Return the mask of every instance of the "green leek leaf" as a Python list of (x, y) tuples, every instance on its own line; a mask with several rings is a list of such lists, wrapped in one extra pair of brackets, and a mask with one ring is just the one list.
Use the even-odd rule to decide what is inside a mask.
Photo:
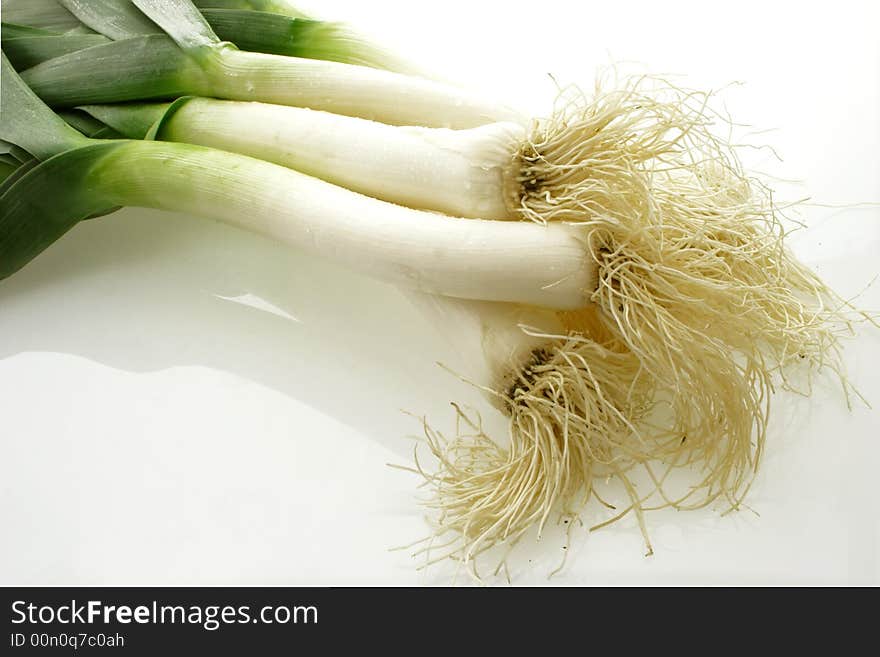
[(220, 40), (198, 9), (192, 4), (191, 0), (132, 0), (133, 4), (162, 29), (181, 49), (194, 54), (203, 47), (219, 44)]
[(22, 77), (38, 96), (51, 106), (62, 107), (121, 101), (176, 98), (187, 93), (210, 96), (210, 90), (204, 81), (200, 66), (165, 35), (148, 35), (109, 43), (68, 54), (45, 62), (23, 72)]
[(62, 151), (82, 145), (86, 138), (68, 125), (45, 105), (22, 80), (14, 70), (4, 54), (0, 63), (0, 105), (4, 108), (3, 119), (0, 123), (0, 139), (18, 146), (37, 158), (44, 159)]
[(116, 206), (95, 194), (88, 181), (93, 169), (108, 154), (126, 143), (115, 141), (72, 149), (54, 156), (28, 170), (7, 187), (0, 199), (0, 278), (5, 278), (22, 268), (79, 222), (90, 217), (112, 211)]
[(26, 36), (7, 38), (4, 31), (2, 45), (4, 51), (16, 70), (25, 70), (48, 60), (98, 45), (109, 43), (107, 38), (98, 34), (68, 34), (45, 36)]
[(2, 6), (3, 20), (10, 23), (42, 29), (58, 33), (63, 33), (82, 28), (81, 22), (72, 14), (55, 0), (3, 0)]
[(43, 36), (60, 36), (63, 32), (55, 32), (50, 30), (34, 27), (27, 25), (21, 25), (4, 21), (0, 26), (0, 38), (4, 42), (13, 38)]
[(111, 39), (118, 40), (153, 33), (161, 33), (161, 29), (141, 12), (130, 0), (57, 0), (67, 9), (82, 23), (90, 28)]
[(65, 121), (70, 126), (85, 136), (90, 137), (95, 133), (106, 127), (104, 124), (85, 113), (74, 110), (57, 111), (57, 115)]
[[(171, 106), (167, 103), (121, 103), (119, 104), (95, 105), (82, 106), (78, 108), (112, 129), (124, 137), (131, 139), (144, 139), (157, 122), (164, 121), (164, 117)], [(184, 97), (174, 102), (176, 103), (190, 97)]]
[(243, 10), (252, 10), (264, 12), (269, 12), (293, 18), (308, 18), (308, 16), (286, 0), (193, 0), (193, 4), (202, 9), (220, 9)]

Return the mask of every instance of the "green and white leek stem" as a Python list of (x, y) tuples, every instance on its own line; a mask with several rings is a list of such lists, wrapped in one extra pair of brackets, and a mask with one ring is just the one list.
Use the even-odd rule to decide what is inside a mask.
[(242, 50), (286, 56), (325, 60), (371, 67), (409, 75), (418, 75), (422, 72), (415, 66), (366, 40), (341, 23), (290, 17), (268, 12), (227, 9), (202, 9), (202, 13), (219, 38), (233, 43)]
[(413, 210), (369, 198), (276, 165), (230, 153), (186, 145), (152, 142), (130, 142), (103, 156), (89, 182), (112, 205), (131, 205), (183, 212), (213, 218), (264, 234), (373, 277), (426, 292), (456, 297), (518, 302), (564, 308), (583, 307), (592, 277), (583, 247), (572, 228), (560, 225), (546, 227), (533, 224), (466, 220)]
[[(514, 154), (524, 138), (524, 129), (516, 123), (494, 123), (466, 130), (392, 126), (367, 120), (300, 108), (199, 98), (183, 98), (170, 105), (117, 105), (86, 106), (81, 108), (132, 138), (144, 138), (149, 131), (152, 138), (208, 146), (277, 163), (371, 196), (410, 207), (433, 210), (456, 216), (490, 219), (509, 219), (513, 217), (506, 193), (513, 187)], [(155, 121), (164, 108), (165, 114), (160, 122)]]
[[(239, 10), (207, 9), (202, 12), (220, 38), (234, 44), (243, 50), (295, 57), (328, 60), (409, 74), (417, 74), (415, 68), (353, 34), (345, 25), (305, 19), (295, 19), (271, 13)], [(113, 40), (102, 34), (55, 33), (45, 30), (3, 23), (3, 46), (17, 70), (24, 70), (56, 57), (89, 47), (105, 44)], [(160, 33), (159, 27), (153, 25), (151, 30), (144, 30), (143, 34), (126, 34), (125, 39)], [(114, 22), (106, 33), (113, 34), (118, 25)]]
[(381, 70), (332, 62), (241, 51), (218, 38), (191, 3), (154, 0), (134, 0), (177, 44), (156, 34), (94, 47), (48, 61), (21, 73), (28, 85), (50, 105), (60, 107), (121, 101), (172, 98), (187, 94), (299, 106), (372, 119), (390, 124), (466, 128), (501, 120), (522, 120), (516, 113), (454, 86)]
[[(28, 261), (81, 219), (110, 206), (135, 206), (185, 212), (219, 220), (262, 234), (388, 282), (434, 294), (564, 307), (584, 306), (591, 275), (581, 243), (572, 229), (562, 225), (546, 227), (532, 224), (466, 220), (412, 210), (365, 197), (293, 171), (254, 159), (196, 146), (156, 142), (110, 141), (62, 153), (31, 172), (0, 199), (0, 250), (3, 254), (0, 276), (9, 276)], [(76, 171), (76, 186), (63, 195), (52, 189), (58, 180)], [(33, 236), (20, 245), (14, 242), (23, 232)], [(45, 222), (35, 226), (34, 216), (41, 216)], [(78, 214), (67, 219), (73, 207)]]
[(521, 120), (517, 114), (497, 107), (494, 103), (475, 98), (463, 90), (424, 79), (348, 64), (240, 51), (228, 45), (209, 49), (199, 58), (188, 56), (164, 35), (151, 35), (94, 47), (50, 60), (23, 72), (22, 76), (30, 87), (51, 106), (60, 107), (125, 101), (174, 98), (184, 95), (195, 95), (307, 107), (399, 125), (423, 125), (439, 127), (466, 128), (503, 120)]

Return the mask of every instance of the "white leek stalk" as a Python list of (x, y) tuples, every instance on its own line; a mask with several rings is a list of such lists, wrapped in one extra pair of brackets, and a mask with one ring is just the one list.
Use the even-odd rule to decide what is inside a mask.
[(110, 203), (180, 211), (210, 217), (259, 232), (377, 278), (433, 294), (569, 308), (584, 307), (595, 276), (575, 229), (564, 225), (542, 226), (531, 224), (462, 219), (418, 211), (369, 198), (277, 165), (212, 149), (160, 142), (129, 142), (104, 155), (92, 174), (93, 187)]
[(154, 139), (201, 145), (246, 155), (280, 164), (376, 198), (411, 207), (438, 211), (455, 216), (490, 219), (510, 219), (513, 215), (515, 152), (525, 137), (525, 130), (517, 123), (496, 123), (465, 130), (405, 126), (401, 127), (319, 111), (260, 103), (248, 103), (200, 98), (183, 98), (170, 105), (101, 105), (85, 106), (81, 108), (131, 138), (150, 137)]
[(26, 82), (49, 105), (60, 107), (95, 103), (177, 97), (188, 94), (307, 107), (368, 118), (392, 124), (466, 128), (501, 120), (521, 120), (518, 114), (472, 92), (451, 85), (377, 69), (341, 63), (242, 51), (221, 40), (190, 0), (133, 0), (134, 5), (168, 34), (135, 37), (87, 49), (46, 61), (22, 73)]

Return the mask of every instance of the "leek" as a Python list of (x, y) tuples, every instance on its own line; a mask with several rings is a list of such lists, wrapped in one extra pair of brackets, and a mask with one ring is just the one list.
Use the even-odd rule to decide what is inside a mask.
[[(201, 13), (220, 38), (244, 50), (281, 55), (325, 60), (372, 67), (404, 73), (415, 73), (414, 68), (362, 39), (342, 24), (285, 16), (267, 12), (225, 9), (202, 9)], [(100, 6), (87, 3), (72, 5), (79, 16), (94, 26), (98, 33), (84, 34), (55, 32), (26, 25), (3, 23), (3, 48), (17, 70), (23, 70), (59, 56), (111, 41), (161, 33), (161, 29), (142, 15), (129, 0), (104, 1)], [(140, 19), (131, 20), (131, 10), (140, 14)]]
[(188, 94), (304, 106), (398, 124), (418, 124), (454, 127), (472, 127), (496, 120), (519, 119), (516, 114), (451, 86), (419, 78), (342, 63), (245, 52), (221, 41), (189, 0), (134, 0), (135, 4), (168, 34), (143, 36), (99, 46), (49, 60), (21, 73), (28, 85), (50, 105), (63, 107), (95, 103), (175, 97)]
[[(182, 212), (214, 218), (261, 233), (381, 279), (435, 294), (534, 303), (557, 297), (542, 290), (565, 278), (565, 292), (558, 294), (556, 305), (585, 304), (582, 290), (588, 285), (589, 273), (583, 251), (575, 235), (560, 225), (551, 230), (532, 225), (456, 219), (437, 215), (427, 215), (355, 194), (278, 166), (242, 156), (193, 146), (158, 142), (108, 141), (71, 150), (47, 161), (4, 195), (0, 212), (3, 259), (0, 278), (13, 274), (82, 218), (109, 206), (138, 206)], [(82, 172), (69, 177), (77, 186), (47, 196), (46, 191), (60, 177), (72, 171)], [(33, 224), (32, 216), (59, 215), (51, 223)], [(9, 242), (9, 235), (24, 236), (25, 243)], [(33, 197), (42, 197), (40, 206), (29, 205)]]
[[(839, 369), (838, 330), (850, 326), (841, 300), (787, 251), (778, 208), (767, 190), (742, 171), (734, 151), (713, 134), (707, 96), (664, 86), (646, 93), (643, 79), (593, 96), (565, 93), (551, 116), (529, 128), (492, 121), (505, 111), (457, 106), (447, 89), (432, 85), (429, 97), (404, 100), (426, 81), (244, 53), (223, 45), (192, 4), (176, 0), (135, 0), (166, 34), (134, 37), (55, 58), (23, 74), (38, 93), (58, 106), (81, 105), (91, 116), (128, 135), (182, 143), (85, 140), (18, 87), (8, 93), (17, 111), (0, 136), (47, 160), (6, 185), (0, 200), (0, 250), (7, 275), (26, 263), (81, 218), (126, 203), (207, 215), (262, 232), (379, 278), (441, 295), (544, 306), (545, 310), (459, 301), (443, 303), (480, 324), (491, 376), (479, 379), (511, 421), (511, 443), (504, 449), (488, 439), (475, 421), (450, 441), (425, 426), (427, 442), (440, 463), (439, 473), (420, 471), (434, 489), (442, 527), (457, 532), (448, 552), (466, 561), (497, 542), (516, 541), (530, 525), (543, 526), (553, 508), (577, 508), (579, 493), (593, 494), (598, 477), (615, 477), (625, 485), (631, 502), (617, 517), (634, 511), (642, 527), (647, 496), (634, 490), (628, 472), (644, 466), (664, 507), (697, 508), (720, 498), (738, 509), (761, 459), (774, 377), (794, 360)], [(185, 98), (168, 105), (98, 106), (102, 101), (171, 98), (188, 93), (306, 105), (393, 123), (418, 123), (420, 127), (397, 128), (308, 110)], [(703, 465), (695, 484), (679, 495), (668, 494), (663, 483), (680, 464)], [(304, 172), (398, 203), (476, 218), (468, 221), (389, 204), (310, 178)], [(326, 95), (310, 99), (303, 89), (278, 89), (285, 78), (317, 84)], [(522, 321), (535, 327), (525, 339), (515, 326)], [(469, 130), (430, 129), (448, 124)]]
[(371, 44), (340, 23), (284, 16), (264, 11), (207, 8), (200, 11), (220, 39), (233, 43), (242, 50), (294, 57), (299, 57), (366, 66), (407, 74), (418, 74), (417, 68), (384, 50)]
[(456, 216), (501, 220), (515, 218), (514, 201), (516, 178), (514, 154), (526, 131), (517, 123), (494, 123), (466, 130), (390, 126), (377, 122), (306, 109), (266, 104), (184, 97), (172, 104), (86, 105), (82, 109), (131, 138), (142, 139), (150, 132), (151, 138), (209, 146), (277, 163), (371, 196), (410, 207), (439, 211)]

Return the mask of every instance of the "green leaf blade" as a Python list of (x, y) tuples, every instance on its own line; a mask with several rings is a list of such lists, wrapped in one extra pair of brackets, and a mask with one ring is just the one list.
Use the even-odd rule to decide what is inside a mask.
[(3, 37), (3, 50), (16, 70), (26, 70), (49, 60), (92, 47), (109, 43), (106, 37), (96, 34), (64, 34), (48, 36), (26, 36), (10, 38)]
[(309, 18), (306, 14), (286, 0), (193, 0), (193, 4), (202, 9), (216, 9), (249, 10), (274, 13), (292, 18)]
[(22, 37), (49, 36), (58, 36), (62, 34), (61, 32), (55, 32), (48, 30), (25, 25), (21, 25), (4, 21), (0, 25), (0, 39), (5, 42), (10, 39)]
[(205, 84), (203, 70), (165, 35), (148, 35), (109, 43), (55, 58), (22, 72), (22, 77), (38, 96), (51, 106), (60, 107), (140, 100), (176, 98), (187, 93), (210, 96), (210, 88)]
[(113, 40), (119, 40), (147, 34), (161, 33), (161, 29), (141, 12), (130, 0), (57, 0), (81, 22), (88, 27)]
[(81, 28), (82, 24), (77, 18), (55, 0), (3, 0), (2, 9), (4, 22), (62, 33)]
[(204, 8), (202, 13), (220, 39), (233, 43), (241, 50), (287, 56), (341, 62), (406, 73), (414, 73), (413, 68), (355, 34), (345, 24), (291, 17), (264, 11)]
[(192, 4), (191, 0), (132, 0), (133, 4), (155, 23), (176, 43), (184, 50), (194, 54), (203, 48), (219, 44), (220, 40), (196, 6)]
[(112, 210), (116, 205), (102, 197), (100, 191), (88, 183), (97, 164), (127, 142), (107, 142), (70, 150), (50, 158), (27, 171), (6, 188), (0, 199), (0, 280), (18, 272), (80, 221)]
[(3, 119), (0, 123), (0, 139), (18, 146), (37, 158), (44, 159), (62, 151), (77, 147), (86, 143), (86, 138), (69, 126), (39, 99), (16, 72), (4, 54), (0, 63), (0, 104), (3, 108)]
[[(145, 139), (155, 124), (161, 121), (172, 105), (167, 103), (121, 103), (119, 104), (93, 105), (82, 106), (78, 108), (125, 137), (131, 139)], [(186, 98), (177, 99), (174, 104), (181, 102)]]

